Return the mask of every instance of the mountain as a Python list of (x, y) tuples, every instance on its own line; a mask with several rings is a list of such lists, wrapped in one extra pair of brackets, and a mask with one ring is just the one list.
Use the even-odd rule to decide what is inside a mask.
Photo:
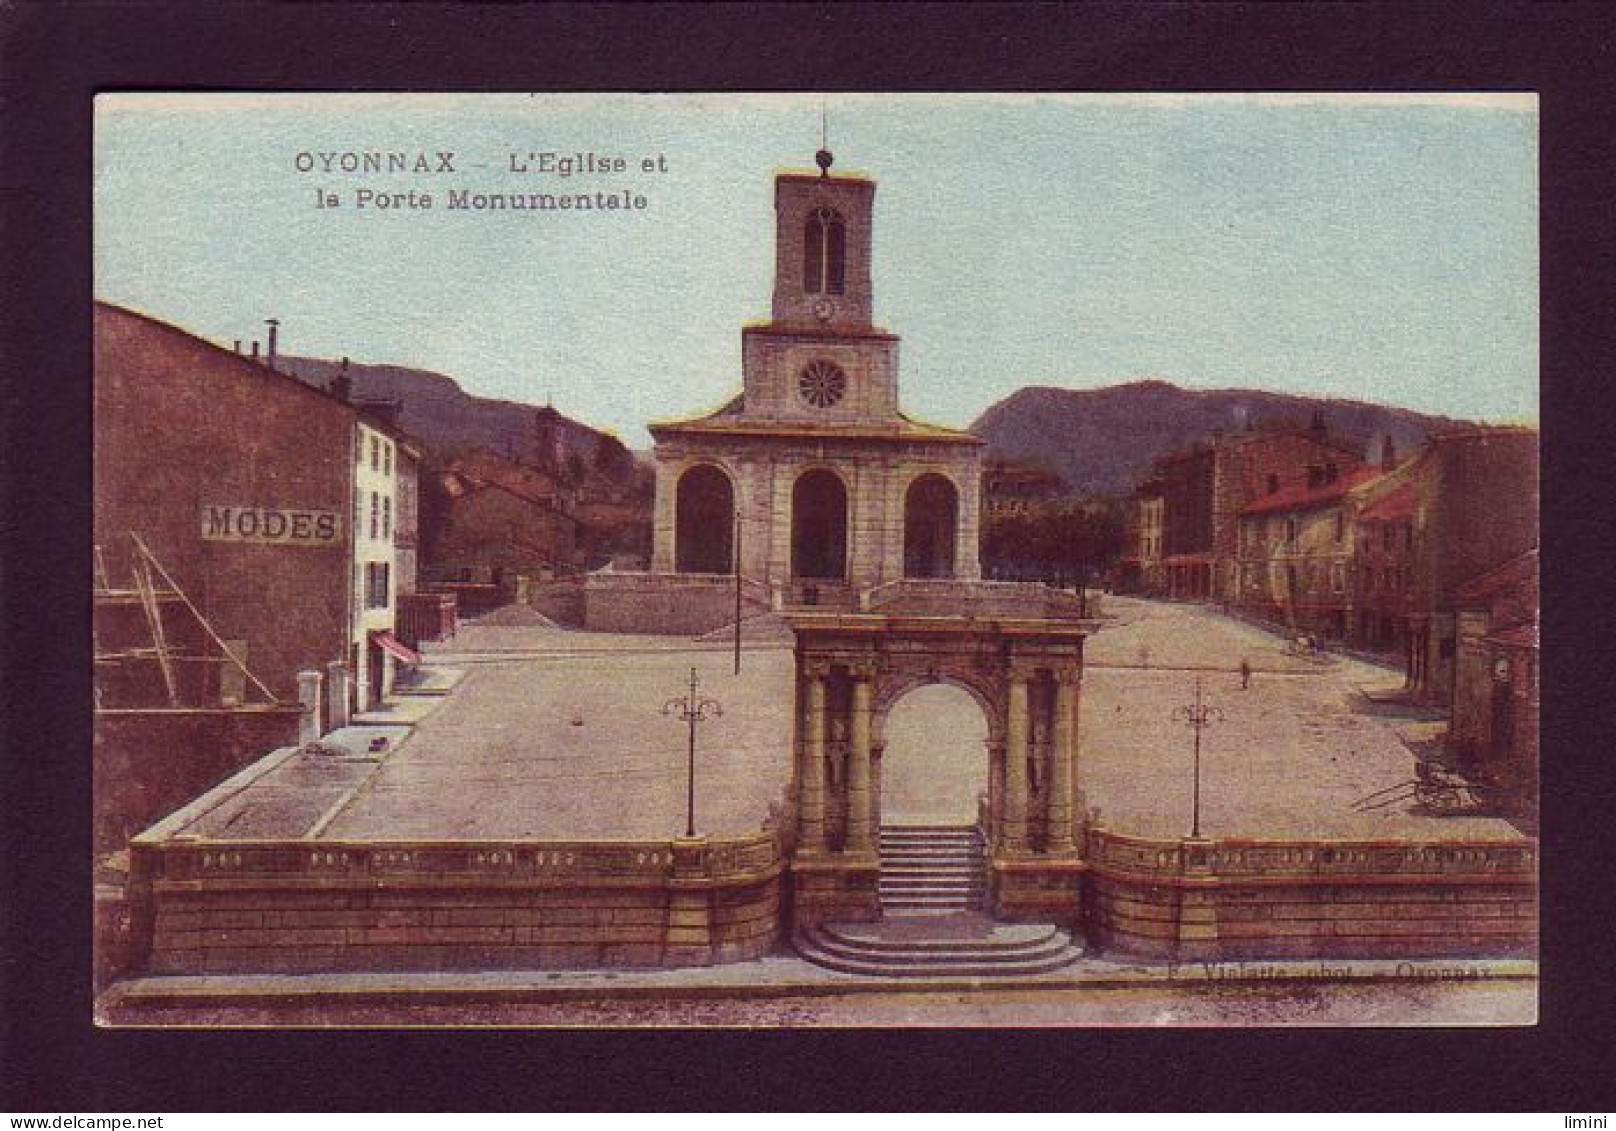
[(1410, 451), (1431, 433), (1458, 426), (1463, 421), (1363, 402), (1238, 389), (1200, 391), (1181, 388), (1167, 381), (1153, 379), (1088, 390), (1034, 386), (1023, 388), (989, 407), (969, 428), (988, 443), (987, 457), (1043, 464), (1062, 474), (1073, 493), (1128, 494), (1156, 456), (1210, 439), (1215, 432), (1290, 425), (1307, 425), (1318, 410), (1331, 433), (1363, 446), (1372, 458), (1380, 453), (1380, 437), (1389, 434), (1399, 451)]
[[(462, 449), (485, 448), (505, 457), (529, 458), (535, 451), (537, 406), (467, 394), (454, 379), (439, 373), (393, 365), (369, 365), (350, 363), (348, 373), (353, 382), (352, 398), (356, 401), (399, 401), (398, 425), (439, 453), (450, 454)], [(590, 461), (606, 434), (558, 413), (555, 428), (563, 458), (573, 452)], [(316, 387), (325, 388), (340, 370), (339, 364), (330, 360), (282, 355), (277, 366)]]

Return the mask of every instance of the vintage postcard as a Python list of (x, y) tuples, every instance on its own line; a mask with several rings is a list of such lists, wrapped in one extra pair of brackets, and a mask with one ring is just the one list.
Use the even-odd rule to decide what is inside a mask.
[(1538, 1010), (1538, 107), (1532, 95), (497, 95), (109, 93), (95, 105), (94, 498), (96, 1005), (105, 1026), (881, 1026), (1528, 1025)]

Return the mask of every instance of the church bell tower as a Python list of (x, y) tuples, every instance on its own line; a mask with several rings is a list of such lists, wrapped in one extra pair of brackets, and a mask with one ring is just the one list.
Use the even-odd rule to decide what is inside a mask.
[(871, 277), (874, 182), (859, 176), (831, 176), (832, 155), (822, 148), (816, 156), (821, 173), (781, 173), (775, 178), (776, 259), (771, 322), (743, 331), (747, 416), (844, 423), (892, 420), (897, 414), (897, 337), (874, 327)]

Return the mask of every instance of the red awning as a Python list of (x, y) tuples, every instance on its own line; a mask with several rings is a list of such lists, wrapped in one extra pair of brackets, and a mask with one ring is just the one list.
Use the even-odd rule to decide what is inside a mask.
[(419, 662), (422, 658), (420, 654), (398, 640), (391, 632), (383, 631), (372, 631), (369, 638), (373, 644), (391, 654), (401, 662), (413, 664)]

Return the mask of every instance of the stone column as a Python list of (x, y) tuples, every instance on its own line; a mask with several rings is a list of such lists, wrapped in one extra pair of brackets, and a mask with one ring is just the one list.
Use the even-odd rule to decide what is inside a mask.
[(653, 529), (653, 550), (650, 569), (657, 573), (673, 572), (676, 564), (675, 553), (678, 465), (670, 459), (658, 458), (655, 463), (655, 483)]
[(825, 847), (825, 711), (826, 689), (824, 669), (814, 666), (808, 670), (807, 706), (803, 721), (805, 732), (802, 743), (801, 803), (799, 847), (808, 852), (822, 852)]
[(349, 669), (344, 661), (332, 661), (326, 665), (327, 714), (330, 728), (336, 730), (348, 725), (350, 720), (349, 701)]
[(1076, 846), (1073, 837), (1073, 787), (1075, 779), (1077, 752), (1076, 708), (1080, 689), (1080, 673), (1074, 669), (1065, 669), (1056, 672), (1054, 711), (1054, 735), (1047, 817), (1048, 825), (1047, 851), (1051, 853), (1066, 853), (1075, 851)]
[(1005, 782), (1002, 845), (1009, 851), (1024, 851), (1027, 843), (1028, 782), (1027, 778), (1029, 703), (1028, 675), (1022, 671), (1012, 671), (1010, 678), (1006, 726)]
[(770, 478), (772, 501), (768, 517), (769, 527), (767, 535), (769, 549), (767, 561), (766, 577), (772, 583), (784, 589), (790, 585), (791, 557), (791, 524), (793, 519), (791, 497), (796, 463), (788, 460), (784, 462), (776, 461), (770, 463)]
[(872, 760), (871, 735), (873, 672), (862, 669), (853, 669), (852, 710), (848, 772), (848, 809), (846, 850), (850, 853), (870, 853), (874, 847), (871, 778)]
[(321, 713), (321, 695), (323, 676), (319, 670), (301, 670), (297, 674), (301, 712), (299, 727), (299, 744), (304, 745), (318, 740), (322, 734)]

